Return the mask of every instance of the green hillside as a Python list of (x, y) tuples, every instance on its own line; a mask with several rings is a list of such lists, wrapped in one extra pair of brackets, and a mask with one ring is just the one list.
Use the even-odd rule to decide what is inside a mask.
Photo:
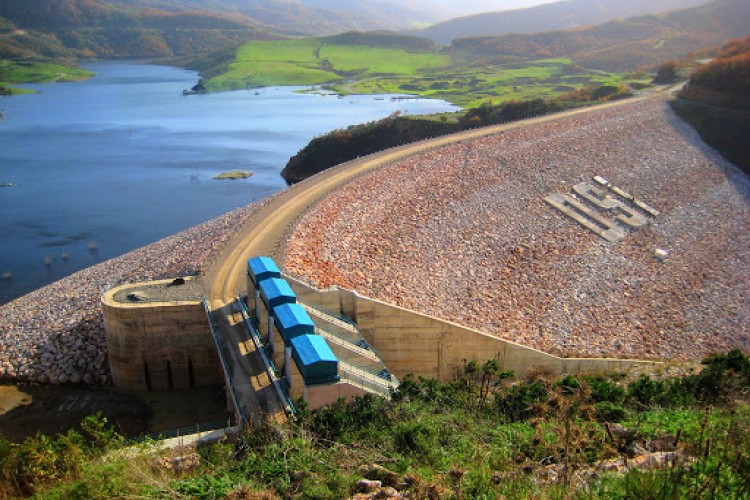
[[(359, 44), (350, 35), (344, 38), (334, 37), (272, 41), (255, 41), (245, 44), (238, 50), (234, 61), (227, 72), (210, 80), (207, 87), (215, 90), (270, 85), (307, 85), (338, 81), (347, 78), (368, 78), (382, 76), (412, 75), (433, 69), (446, 67), (450, 62), (449, 58), (441, 54), (428, 42), (429, 50), (412, 50), (415, 42), (406, 37), (372, 35), (366, 42), (362, 39)], [(395, 43), (394, 39), (403, 43)]]
[(209, 88), (217, 90), (269, 85), (300, 85), (325, 84), (339, 93), (405, 93), (444, 99), (466, 107), (475, 107), (487, 102), (526, 99), (550, 99), (584, 86), (630, 84), (639, 87), (650, 79), (641, 70), (660, 64), (663, 60), (684, 58), (690, 52), (716, 46), (731, 38), (746, 34), (748, 30), (745, 20), (750, 18), (750, 3), (745, 0), (716, 0), (710, 4), (662, 15), (652, 15), (615, 21), (588, 28), (526, 35), (517, 34), (498, 37), (483, 37), (454, 40), (450, 47), (440, 47), (428, 39), (385, 33), (349, 33), (333, 37), (272, 42), (251, 42), (241, 48), (224, 73), (209, 80)]
[(241, 46), (225, 72), (208, 80), (209, 90), (221, 90), (273, 85), (304, 85), (323, 84), (340, 93), (404, 93), (439, 98), (467, 107), (475, 107), (489, 100), (502, 101), (521, 99), (552, 98), (587, 85), (617, 85), (633, 80), (648, 81), (643, 76), (631, 77), (606, 72), (585, 70), (565, 58), (533, 60), (507, 63), (477, 59), (470, 61), (464, 54), (441, 48), (430, 40), (387, 33), (363, 33), (354, 32), (332, 37), (271, 41), (253, 41)]
[(247, 40), (277, 38), (258, 26), (205, 12), (170, 12), (151, 9), (116, 7), (99, 0), (11, 0), (0, 4), (0, 59), (46, 59), (102, 57), (127, 57), (131, 58), (160, 57), (202, 53), (228, 46), (236, 47)]

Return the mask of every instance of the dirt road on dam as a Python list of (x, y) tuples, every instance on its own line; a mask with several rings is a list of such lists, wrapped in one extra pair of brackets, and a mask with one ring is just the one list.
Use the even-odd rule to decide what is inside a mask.
[(394, 148), (342, 164), (292, 186), (279, 194), (249, 217), (206, 272), (204, 284), (212, 310), (218, 310), (235, 299), (238, 293), (243, 290), (246, 264), (248, 259), (258, 255), (269, 255), (281, 263), (281, 251), (285, 240), (296, 220), (323, 197), (357, 177), (390, 163), (434, 149), (468, 140), (472, 140), (510, 130), (533, 126), (599, 110), (631, 104), (649, 97), (638, 97), (505, 124), (477, 129)]

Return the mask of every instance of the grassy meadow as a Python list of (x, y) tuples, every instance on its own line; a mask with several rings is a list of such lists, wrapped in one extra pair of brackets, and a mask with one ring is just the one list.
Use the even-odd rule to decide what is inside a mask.
[(375, 39), (371, 45), (360, 43), (347, 43), (328, 38), (308, 38), (302, 39), (248, 42), (239, 49), (228, 71), (209, 80), (207, 85), (210, 90), (230, 90), (275, 85), (322, 85), (341, 94), (366, 94), (403, 93), (442, 99), (467, 108), (473, 108), (489, 101), (496, 103), (511, 100), (550, 99), (582, 87), (592, 85), (616, 85), (632, 82), (647, 84), (651, 78), (646, 75), (625, 75), (581, 68), (566, 58), (560, 58), (499, 63), (480, 60), (473, 61), (439, 48), (428, 50), (406, 46), (402, 48), (391, 44), (380, 44)]
[(0, 60), (0, 87), (4, 87), (9, 89), (14, 94), (28, 93), (32, 91), (22, 89), (12, 88), (12, 84), (25, 83), (44, 83), (60, 81), (66, 82), (83, 80), (91, 77), (93, 73), (82, 69), (48, 62), (20, 62)]

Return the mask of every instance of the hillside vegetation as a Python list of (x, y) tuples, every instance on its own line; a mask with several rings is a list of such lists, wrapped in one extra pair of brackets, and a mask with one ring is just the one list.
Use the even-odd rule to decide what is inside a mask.
[(717, 51), (716, 58), (707, 64), (700, 66), (691, 76), (689, 82), (679, 94), (680, 99), (672, 103), (672, 107), (701, 134), (704, 140), (718, 150), (730, 161), (741, 167), (746, 172), (750, 174), (750, 143), (747, 139), (750, 135), (750, 36), (730, 42)]
[(295, 36), (318, 36), (331, 35), (352, 30), (404, 29), (413, 28), (415, 24), (430, 23), (438, 20), (437, 14), (430, 9), (411, 8), (403, 2), (390, 1), (352, 0), (345, 2), (337, 0), (139, 0), (109, 0), (113, 4), (154, 8), (172, 11), (201, 11), (230, 16), (240, 19), (251, 20), (266, 27), (269, 31)]
[(648, 80), (643, 74), (627, 74), (646, 67), (653, 67), (665, 60), (685, 57), (691, 51), (713, 47), (730, 38), (746, 34), (748, 29), (744, 20), (750, 18), (750, 4), (744, 0), (718, 0), (710, 4), (662, 15), (631, 18), (582, 29), (525, 35), (516, 34), (499, 37), (479, 37), (454, 40), (450, 47), (441, 47), (426, 39), (384, 32), (368, 33), (353, 32), (333, 37), (248, 43), (238, 50), (233, 60), (224, 62), (225, 71), (208, 82), (209, 89), (219, 90), (268, 85), (300, 85), (323, 84), (340, 93), (405, 93), (442, 99), (471, 108), (492, 100), (550, 99), (585, 86), (630, 83), (640, 86)]
[(158, 57), (205, 52), (229, 45), (237, 46), (246, 40), (274, 38), (267, 31), (254, 25), (205, 12), (171, 12), (149, 9), (119, 8), (97, 0), (11, 0), (0, 4), (0, 59), (34, 59), (108, 57)]
[(310, 85), (351, 78), (361, 79), (379, 75), (412, 75), (417, 72), (446, 67), (450, 60), (437, 51), (437, 46), (428, 40), (389, 34), (365, 33), (350, 33), (334, 37), (263, 42), (259, 41), (246, 43), (237, 52), (229, 71), (209, 81), (209, 89), (222, 89), (269, 85)]
[(369, 498), (385, 498), (400, 494), (408, 498), (743, 498), (750, 496), (750, 360), (738, 350), (706, 359), (702, 371), (680, 378), (616, 373), (550, 378), (539, 372), (527, 380), (512, 382), (496, 361), (467, 362), (462, 376), (449, 383), (407, 376), (391, 401), (369, 396), (314, 412), (301, 407), (298, 417), (285, 425), (265, 424), (245, 431), (232, 442), (212, 445), (194, 452), (179, 450), (170, 455), (124, 448), (125, 443), (98, 418), (86, 418), (80, 430), (52, 437), (38, 435), (17, 444), (0, 439), (0, 495), (7, 497), (36, 495), (47, 498), (132, 497), (171, 498), (346, 498), (369, 489)]
[(552, 98), (586, 85), (618, 85), (627, 81), (647, 82), (649, 77), (616, 74), (583, 69), (565, 58), (543, 59), (505, 63), (487, 61), (477, 57), (473, 59), (440, 47), (430, 40), (387, 33), (368, 33), (353, 32), (331, 37), (289, 40), (248, 42), (238, 50), (232, 62), (225, 63), (226, 71), (208, 81), (209, 90), (222, 90), (271, 85), (300, 85), (327, 84), (328, 88), (343, 94), (353, 93), (372, 94), (404, 93), (442, 99), (467, 107), (475, 107), (489, 100), (499, 101), (525, 99)]
[(689, 83), (680, 93), (681, 98), (712, 105), (726, 107), (738, 110), (750, 111), (750, 36), (734, 40), (719, 49), (715, 59), (699, 67), (690, 77)]

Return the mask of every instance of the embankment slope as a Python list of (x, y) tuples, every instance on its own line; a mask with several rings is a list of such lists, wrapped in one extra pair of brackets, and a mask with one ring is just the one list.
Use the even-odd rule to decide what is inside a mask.
[[(735, 347), (750, 349), (750, 180), (709, 147), (658, 98), (561, 117), (556, 120), (457, 143), (402, 159), (362, 176), (328, 195), (298, 221), (286, 248), (284, 265), (292, 274), (321, 286), (339, 285), (368, 296), (456, 322), (554, 354), (565, 355), (691, 359)], [(659, 216), (644, 216), (647, 223), (638, 229), (625, 229), (622, 240), (607, 241), (544, 202), (548, 194), (570, 194), (574, 184), (591, 181), (598, 175), (657, 209)], [(656, 258), (657, 249), (667, 252), (666, 258)]]

